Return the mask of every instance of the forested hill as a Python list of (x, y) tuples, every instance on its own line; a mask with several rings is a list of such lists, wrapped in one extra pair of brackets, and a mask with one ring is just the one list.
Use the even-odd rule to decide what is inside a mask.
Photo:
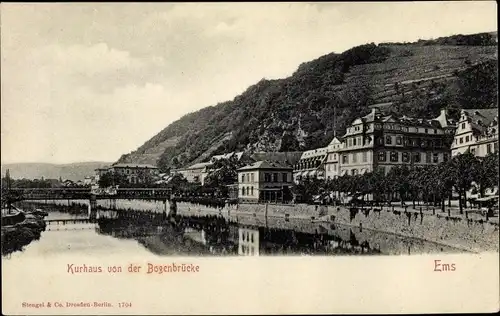
[(495, 107), (497, 103), (497, 32), (468, 35), (459, 35), (412, 43), (396, 43), (368, 44), (352, 48), (340, 54), (331, 53), (309, 62), (301, 64), (293, 75), (285, 79), (260, 81), (232, 100), (188, 114), (168, 126), (134, 152), (122, 156), (119, 162), (155, 163), (164, 170), (183, 166), (205, 160), (212, 155), (236, 150), (255, 151), (300, 151), (327, 145), (332, 138), (335, 129), (339, 135), (355, 117), (369, 112), (371, 106), (376, 106), (385, 111), (414, 116), (437, 116), (441, 108), (457, 109)]

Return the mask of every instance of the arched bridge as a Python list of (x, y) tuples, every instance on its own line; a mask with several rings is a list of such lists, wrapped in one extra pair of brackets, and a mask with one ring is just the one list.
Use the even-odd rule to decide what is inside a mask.
[(69, 200), (92, 199), (134, 199), (157, 200), (161, 200), (170, 199), (171, 192), (171, 188), (118, 188), (114, 194), (98, 193), (92, 192), (90, 188), (11, 188), (9, 191), (10, 195), (19, 200)]

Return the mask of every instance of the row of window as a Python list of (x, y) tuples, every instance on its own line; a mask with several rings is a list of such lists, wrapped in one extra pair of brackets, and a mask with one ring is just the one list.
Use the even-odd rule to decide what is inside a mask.
[[(392, 151), (388, 153), (390, 162), (400, 162), (407, 163), (411, 162), (418, 163), (422, 162), (429, 163), (439, 163), (439, 153), (429, 153), (431, 152), (423, 153), (414, 153), (404, 152), (400, 154), (399, 152)], [(378, 153), (378, 161), (383, 162), (387, 161), (387, 152), (382, 151)], [(449, 157), (448, 153), (443, 153), (443, 161), (448, 161)], [(401, 156), (401, 161), (400, 159)]]
[[(498, 152), (498, 143), (496, 142), (492, 144), (491, 143), (486, 145), (486, 153), (487, 155), (495, 152)], [(471, 148), (471, 153), (474, 155), (476, 155), (476, 148)]]
[(252, 186), (250, 187), (242, 187), (241, 191), (241, 195), (244, 196), (253, 196), (254, 194), (254, 187)]
[[(436, 134), (438, 133), (436, 128), (425, 128), (411, 127), (403, 126), (396, 124), (385, 124), (383, 125), (378, 123), (374, 125), (376, 129), (382, 129), (383, 126), (385, 128), (383, 129), (391, 130), (407, 132), (415, 133)], [(359, 126), (355, 126), (350, 128), (350, 131), (353, 132), (361, 131), (363, 127)]]
[[(264, 173), (264, 182), (289, 182), (289, 178), (287, 173), (281, 173), (281, 177), (279, 173)], [(255, 181), (254, 177), (255, 173), (247, 173), (241, 175), (241, 183), (250, 183)]]
[[(389, 153), (389, 158), (390, 162), (401, 162), (405, 163), (412, 162), (419, 163), (424, 161), (427, 163), (439, 163), (439, 157), (438, 153), (429, 153), (431, 152), (423, 153), (416, 152), (414, 153), (406, 152), (400, 153), (395, 151), (387, 152), (381, 150), (378, 154), (378, 161), (384, 162), (388, 160), (387, 155)], [(361, 162), (367, 162), (367, 152), (361, 153), (344, 154), (342, 157), (342, 164), (357, 163), (358, 161), (358, 155), (361, 154)], [(445, 152), (443, 155), (443, 161), (447, 161), (449, 159), (449, 155)], [(328, 171), (330, 171), (329, 165), (327, 165)], [(336, 169), (332, 170), (335, 171)]]
[(357, 163), (358, 161), (358, 156), (361, 156), (359, 160), (361, 162), (368, 162), (368, 152), (361, 152), (363, 153), (358, 153), (344, 154), (342, 157), (342, 163), (344, 164), (348, 164), (349, 162), (349, 156), (351, 156), (351, 163)]
[[(433, 134), (437, 134), (437, 129), (431, 128), (422, 128), (412, 127), (402, 126), (394, 124), (385, 124), (384, 127), (385, 129), (392, 130), (407, 132), (418, 133)], [(379, 129), (383, 128), (381, 124), (377, 124), (376, 123), (375, 128)]]
[(457, 144), (463, 144), (464, 142), (466, 143), (470, 141), (477, 141), (477, 136), (474, 140), (474, 137), (471, 135), (466, 135), (468, 136), (457, 138), (456, 137), (454, 141), (456, 145)]
[(335, 171), (333, 172), (337, 171), (337, 164), (327, 164), (327, 171)]
[(330, 161), (333, 161), (337, 159), (337, 154), (335, 153), (331, 153), (328, 155), (328, 159), (326, 160)]
[(320, 160), (314, 160), (316, 161), (299, 162), (299, 163), (295, 165), (295, 170), (300, 170), (305, 169), (316, 168), (320, 166), (321, 162)]
[(241, 231), (241, 240), (244, 242), (254, 242), (254, 232), (250, 233), (247, 231)]

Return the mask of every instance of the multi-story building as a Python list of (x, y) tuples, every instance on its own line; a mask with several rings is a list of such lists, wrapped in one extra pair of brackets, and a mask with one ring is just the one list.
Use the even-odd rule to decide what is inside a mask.
[(291, 188), (293, 181), (292, 177), (293, 173), (293, 167), (284, 166), (274, 162), (259, 161), (238, 169), (238, 187), (239, 201), (246, 202), (274, 201), (275, 202), (282, 201), (287, 198), (283, 193)]
[(405, 117), (383, 116), (378, 109), (374, 108), (368, 115), (356, 119), (348, 128), (343, 138), (343, 144), (338, 150), (340, 162), (340, 175), (355, 175), (373, 171), (378, 169), (388, 173), (393, 166), (405, 164), (413, 165), (437, 164), (450, 159), (450, 145), (453, 140), (454, 128), (453, 122), (448, 119), (444, 110), (436, 119), (420, 119)]
[(293, 173), (295, 182), (297, 183), (307, 178), (325, 179), (325, 165), (327, 154), (327, 148), (325, 147), (306, 151), (302, 153), (300, 160), (295, 164)]
[(453, 143), (451, 149), (452, 156), (464, 153), (468, 151), (479, 157), (483, 157), (491, 153), (498, 152), (498, 108), (492, 109), (468, 109), (462, 110), (455, 134)]
[(201, 163), (197, 163), (190, 166), (186, 168), (182, 169), (173, 170), (172, 172), (181, 174), (188, 182), (204, 184), (205, 179), (208, 175), (209, 171), (209, 168), (214, 164), (211, 162), (205, 162)]
[(178, 169), (171, 171), (174, 173), (181, 173), (188, 182), (204, 184), (206, 178), (209, 174), (214, 164), (217, 160), (224, 159), (234, 159), (237, 161), (250, 161), (250, 158), (246, 156), (243, 152), (231, 152), (231, 153), (213, 156), (208, 162), (197, 163), (190, 166), (186, 168)]
[(119, 163), (118, 164), (114, 164), (108, 169), (112, 172), (126, 176), (129, 183), (134, 184), (140, 184), (150, 182), (158, 173), (158, 167), (148, 164)]
[(325, 173), (326, 179), (332, 179), (338, 177), (340, 174), (340, 166), (339, 151), (343, 145), (342, 141), (338, 137), (334, 137), (333, 139), (327, 147), (327, 156), (325, 164)]

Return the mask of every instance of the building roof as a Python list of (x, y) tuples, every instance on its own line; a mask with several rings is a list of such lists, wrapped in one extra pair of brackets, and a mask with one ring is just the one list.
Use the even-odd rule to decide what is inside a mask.
[(282, 164), (288, 164), (293, 165), (297, 163), (302, 155), (303, 152), (255, 152), (249, 157), (255, 161), (271, 161), (278, 162)]
[(440, 114), (437, 118), (431, 119), (415, 118), (404, 115), (400, 117), (397, 117), (393, 115), (383, 115), (378, 108), (372, 108), (371, 112), (365, 116), (361, 117), (361, 120), (366, 123), (373, 122), (379, 122), (383, 123), (390, 122), (400, 123), (417, 126), (423, 127), (438, 128), (443, 128), (448, 127), (453, 125), (453, 121), (449, 120), (446, 114), (446, 110), (442, 110)]
[(310, 150), (303, 152), (303, 153), (300, 159), (301, 160), (309, 158), (320, 158), (326, 156), (328, 152), (328, 148), (324, 147), (320, 148)]
[(487, 126), (491, 124), (498, 116), (498, 108), (492, 108), (488, 109), (464, 109), (461, 111), (465, 112), (468, 117), (471, 121), (471, 123), (483, 126)]
[(185, 169), (187, 169), (191, 170), (192, 169), (202, 169), (209, 166), (213, 165), (213, 163), (211, 162), (204, 162), (200, 163), (197, 163), (190, 166)]
[(238, 160), (240, 160), (243, 155), (243, 152), (233, 152), (229, 153), (220, 155), (214, 155), (211, 159), (211, 160), (228, 159), (232, 157), (234, 157)]
[(119, 164), (114, 164), (110, 167), (113, 168), (136, 168), (153, 169), (157, 169), (157, 167), (149, 164), (143, 164), (125, 163), (117, 163)]
[(248, 165), (238, 169), (238, 171), (250, 170), (261, 169), (270, 169), (283, 170), (287, 170), (291, 171), (294, 169), (291, 167), (285, 166), (281, 164), (275, 162), (263, 161), (257, 161), (250, 165)]

